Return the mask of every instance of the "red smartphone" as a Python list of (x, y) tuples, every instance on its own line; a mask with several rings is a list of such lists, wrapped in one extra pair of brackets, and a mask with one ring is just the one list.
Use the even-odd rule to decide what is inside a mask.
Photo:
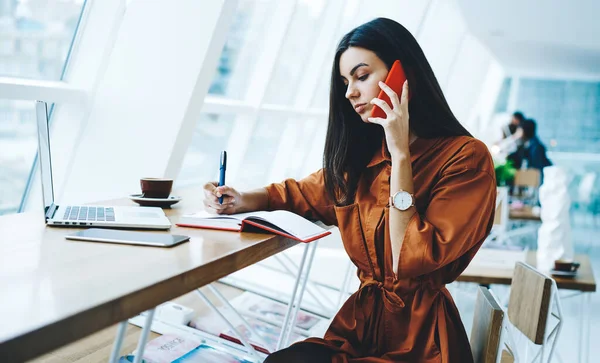
[[(384, 83), (389, 86), (392, 90), (398, 94), (398, 98), (401, 99), (401, 96), (404, 83), (406, 79), (405, 73), (399, 60), (396, 60), (393, 64), (390, 70)], [(371, 117), (387, 118), (387, 116), (383, 110), (375, 104), (371, 112)], [(393, 107), (389, 97), (382, 89), (377, 98), (384, 100), (392, 109)]]

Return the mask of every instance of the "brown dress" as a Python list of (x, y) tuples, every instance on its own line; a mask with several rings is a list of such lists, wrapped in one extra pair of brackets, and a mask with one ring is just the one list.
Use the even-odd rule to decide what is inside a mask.
[(322, 169), (299, 181), (291, 179), (267, 187), (269, 198), (269, 209), (284, 209), (339, 227), (346, 251), (358, 270), (361, 286), (345, 303), (333, 320), (323, 339), (310, 337), (305, 342), (326, 346), (333, 352), (332, 362), (473, 362), (467, 335), (458, 311), (445, 285), (454, 281), (469, 264), (491, 229), (495, 207), (496, 187), (493, 164), (486, 146), (477, 139), (463, 136), (431, 139), (416, 139), (410, 147), (417, 212), (408, 223), (400, 254), (398, 279), (394, 278), (389, 228), (389, 208), (391, 160), (385, 146), (372, 159), (359, 182), (354, 204), (337, 208), (325, 192)]

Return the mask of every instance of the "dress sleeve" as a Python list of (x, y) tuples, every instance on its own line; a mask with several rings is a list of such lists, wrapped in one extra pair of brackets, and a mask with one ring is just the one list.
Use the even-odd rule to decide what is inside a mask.
[(268, 195), (268, 210), (287, 210), (293, 212), (311, 220), (319, 220), (328, 225), (337, 225), (334, 208), (334, 203), (328, 195), (325, 189), (323, 171), (322, 169), (300, 180), (288, 179), (280, 183), (269, 184), (266, 188)]
[(438, 181), (431, 191), (429, 204), (423, 214), (415, 213), (407, 225), (399, 259), (399, 277), (413, 277), (433, 272), (457, 260), (471, 251), (469, 260), (475, 255), (471, 250), (480, 246), (491, 230), (495, 209), (496, 185), (491, 158), (484, 145), (479, 141), (474, 145), (467, 145), (451, 159)]

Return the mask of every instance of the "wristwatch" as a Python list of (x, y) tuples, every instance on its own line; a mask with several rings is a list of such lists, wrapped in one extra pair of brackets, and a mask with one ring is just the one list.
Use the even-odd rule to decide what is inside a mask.
[(390, 197), (389, 204), (395, 208), (401, 211), (406, 211), (411, 207), (415, 205), (415, 200), (414, 195), (403, 190), (400, 190)]

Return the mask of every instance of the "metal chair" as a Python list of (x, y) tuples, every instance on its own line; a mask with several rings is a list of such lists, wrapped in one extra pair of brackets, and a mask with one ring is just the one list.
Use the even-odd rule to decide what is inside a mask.
[[(558, 292), (555, 281), (528, 264), (521, 262), (516, 262), (510, 289), (510, 294), (507, 312), (508, 318), (512, 326), (522, 334), (527, 340), (540, 348), (532, 361), (536, 361), (539, 356), (541, 362), (550, 362), (562, 325), (562, 312)], [(518, 349), (514, 350), (517, 361), (526, 363), (530, 344), (526, 344), (525, 349), (525, 358), (521, 359), (521, 354), (516, 354)], [(552, 329), (548, 329), (550, 317), (554, 317), (558, 320)], [(546, 358), (547, 346), (551, 342), (550, 350)], [(556, 305), (556, 313), (552, 312), (552, 305)], [(511, 341), (516, 334), (510, 333)], [(513, 339), (511, 346), (516, 347)]]
[[(540, 185), (541, 178), (541, 174), (540, 170), (536, 169), (523, 169), (515, 171), (514, 184), (515, 190), (518, 190), (520, 195), (520, 199), (530, 202), (533, 205), (537, 205), (538, 201), (538, 189)], [(523, 198), (523, 190), (527, 194)]]
[(504, 341), (505, 318), (505, 314), (493, 293), (485, 287), (479, 286), (478, 290), (471, 333), (470, 342), (472, 352), (475, 363), (506, 363), (513, 362), (514, 358), (511, 351)]

